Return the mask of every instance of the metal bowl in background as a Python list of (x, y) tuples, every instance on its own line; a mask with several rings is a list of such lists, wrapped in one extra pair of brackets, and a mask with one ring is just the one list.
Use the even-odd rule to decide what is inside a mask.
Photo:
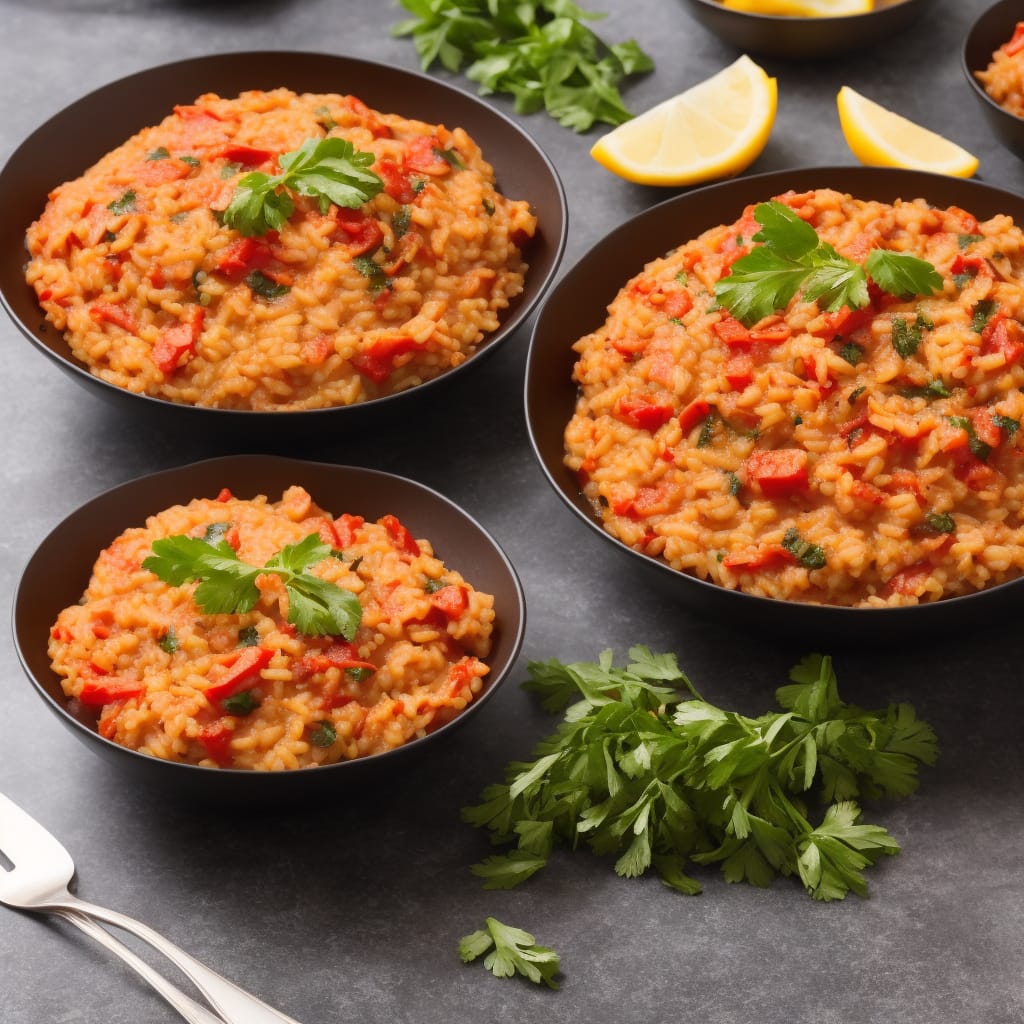
[(970, 88), (980, 106), (983, 117), (999, 141), (1019, 157), (1024, 158), (1024, 119), (1010, 112), (990, 97), (975, 76), (975, 72), (985, 70), (991, 61), (994, 51), (1010, 40), (1018, 22), (1024, 20), (1024, 7), (1019, 0), (1001, 0), (981, 15), (972, 25), (966, 36), (961, 56), (962, 66)]
[[(478, 98), (426, 75), (353, 58), (306, 52), (242, 52), (194, 58), (151, 68), (102, 86), (53, 116), (23, 142), (0, 172), (0, 301), (27, 340), (79, 384), (126, 412), (160, 419), (164, 426), (191, 425), (224, 433), (305, 436), (314, 431), (340, 432), (390, 417), (405, 416), (457, 374), (468, 373), (516, 332), (552, 281), (564, 248), (568, 224), (564, 189), (546, 154), (511, 120)], [(51, 188), (81, 175), (92, 164), (146, 126), (159, 123), (178, 104), (187, 104), (206, 91), (232, 97), (245, 90), (284, 88), (296, 91), (353, 93), (373, 108), (467, 130), (494, 168), (499, 188), (511, 198), (528, 200), (538, 218), (537, 234), (523, 252), (529, 265), (523, 292), (510, 302), (497, 331), (484, 338), (471, 358), (435, 379), (403, 392), (348, 406), (286, 413), (194, 407), (132, 392), (99, 379), (77, 360), (59, 332), (46, 325), (34, 291), (24, 279), (26, 229), (43, 211)]]
[(934, 0), (877, 0), (874, 9), (867, 13), (834, 17), (802, 17), (756, 14), (724, 7), (719, 0), (684, 0), (693, 17), (718, 37), (742, 51), (787, 58), (813, 60), (867, 47), (906, 29)]
[(563, 433), (576, 408), (577, 388), (572, 376), (576, 358), (572, 344), (604, 323), (608, 305), (622, 287), (650, 261), (719, 224), (735, 221), (747, 204), (765, 201), (790, 189), (800, 192), (827, 187), (862, 198), (886, 201), (922, 197), (938, 206), (958, 205), (983, 220), (999, 213), (1011, 214), (1018, 223), (1024, 223), (1024, 197), (977, 182), (917, 171), (869, 167), (821, 167), (772, 172), (697, 189), (652, 207), (612, 231), (572, 266), (547, 298), (536, 321), (528, 355), (525, 386), (526, 417), (532, 447), (546, 477), (567, 507), (593, 534), (622, 553), (625, 572), (614, 581), (625, 595), (630, 587), (655, 587), (665, 598), (699, 614), (740, 629), (801, 638), (805, 642), (843, 646), (895, 642), (994, 625), (1024, 598), (1024, 578), (972, 594), (921, 605), (890, 608), (851, 608), (775, 600), (731, 590), (678, 571), (661, 560), (636, 551), (609, 534), (564, 461)]
[[(142, 477), (113, 488), (87, 502), (54, 528), (28, 561), (15, 594), (13, 616), (14, 642), (24, 670), (44, 705), (86, 746), (120, 768), (131, 781), (186, 799), (249, 805), (336, 795), (345, 790), (370, 785), (398, 770), (406, 771), (474, 719), (509, 674), (521, 648), (525, 627), (525, 598), (515, 570), (496, 542), (471, 516), (437, 492), (405, 478), (368, 469), (307, 462), (266, 455), (241, 455), (208, 460)], [(428, 735), (387, 752), (341, 763), (291, 771), (271, 772), (208, 768), (162, 760), (124, 747), (98, 735), (94, 711), (73, 714), (47, 654), (49, 631), (62, 609), (79, 601), (88, 583), (95, 559), (125, 529), (143, 524), (149, 515), (197, 497), (215, 495), (225, 486), (237, 497), (278, 496), (292, 483), (304, 486), (320, 506), (337, 515), (347, 511), (371, 520), (393, 513), (417, 536), (429, 538), (438, 556), (479, 589), (494, 596), (496, 621), (484, 690), (461, 714)]]

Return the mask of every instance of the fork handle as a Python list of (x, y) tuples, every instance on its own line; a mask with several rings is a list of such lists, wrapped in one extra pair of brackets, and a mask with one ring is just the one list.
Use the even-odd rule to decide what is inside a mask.
[(214, 1015), (171, 983), (140, 958), (130, 949), (88, 917), (76, 911), (56, 911), (57, 915), (73, 924), (119, 957), (144, 979), (190, 1024), (224, 1024), (221, 1018)]
[(189, 978), (223, 1020), (223, 1024), (300, 1024), (292, 1018), (268, 1005), (258, 998), (209, 968), (145, 924), (125, 914), (89, 903), (73, 895), (65, 896), (58, 901), (48, 901), (48, 908), (77, 911), (87, 916), (123, 929), (135, 935), (163, 954)]

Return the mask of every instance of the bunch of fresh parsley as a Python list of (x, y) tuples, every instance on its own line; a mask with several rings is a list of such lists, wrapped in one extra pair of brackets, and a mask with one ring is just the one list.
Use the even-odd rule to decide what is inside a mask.
[(853, 311), (869, 304), (868, 276), (883, 290), (895, 296), (929, 295), (943, 288), (943, 280), (932, 264), (913, 255), (877, 248), (872, 250), (863, 265), (840, 255), (834, 247), (821, 240), (814, 229), (785, 204), (773, 200), (755, 206), (754, 217), (762, 229), (751, 238), (761, 244), (733, 263), (729, 274), (717, 281), (714, 299), (745, 325), (750, 326), (767, 316), (785, 309), (799, 291), (804, 301), (817, 301), (825, 310), (834, 311), (845, 305)]
[[(479, 805), (463, 809), (464, 820), (489, 830), (495, 843), (516, 843), (507, 854), (489, 857), (472, 869), (491, 889), (512, 888), (545, 865), (557, 840), (573, 848), (584, 842), (597, 854), (614, 856), (617, 874), (634, 878), (653, 866), (665, 884), (683, 893), (699, 893), (700, 884), (686, 873), (688, 864), (721, 864), (725, 879), (766, 886), (776, 874), (799, 876), (809, 894), (820, 900), (842, 899), (848, 891), (867, 893), (863, 870), (882, 854), (896, 854), (900, 847), (883, 827), (861, 823), (856, 797), (905, 796), (916, 789), (918, 764), (933, 764), (937, 751), (935, 735), (907, 703), (869, 712), (840, 700), (830, 658), (811, 654), (791, 671), (792, 683), (776, 691), (781, 711), (750, 719), (702, 700), (671, 654), (656, 654), (639, 645), (630, 650), (630, 664), (618, 669), (607, 650), (597, 663), (532, 662), (527, 687), (542, 694), (547, 710), (567, 709), (557, 732), (539, 745), (535, 761), (508, 765), (505, 784), (488, 786)], [(820, 803), (828, 804), (818, 824), (812, 820)]]
[(554, 990), (560, 986), (552, 979), (559, 969), (560, 957), (554, 950), (536, 944), (535, 937), (530, 933), (516, 927), (504, 924), (492, 917), (486, 917), (484, 928), (463, 937), (459, 944), (459, 953), (463, 963), (470, 963), (485, 954), (484, 966), (499, 978), (513, 977), (517, 973), (537, 984), (543, 982)]
[(296, 150), (281, 155), (278, 161), (283, 173), (273, 176), (257, 171), (247, 174), (238, 182), (229, 204), (222, 214), (224, 223), (246, 236), (257, 236), (280, 228), (293, 213), (294, 203), (289, 192), (318, 199), (321, 212), (326, 213), (332, 203), (340, 207), (357, 208), (378, 194), (383, 187), (382, 179), (369, 169), (375, 158), (372, 153), (357, 151), (350, 142), (337, 136), (321, 139), (308, 139)]
[(518, 113), (532, 113), (543, 108), (563, 125), (583, 133), (597, 121), (618, 125), (631, 118), (619, 91), (619, 83), (629, 75), (650, 71), (654, 64), (634, 40), (608, 46), (583, 21), (601, 16), (587, 12), (568, 0), (400, 0), (413, 17), (394, 26), (394, 35), (412, 35), (424, 71), (437, 61), (450, 71), (459, 71), (468, 61), (467, 77), (479, 83), (480, 94), (504, 93), (513, 96)]
[(201, 581), (193, 596), (196, 604), (209, 614), (232, 614), (250, 611), (260, 597), (255, 581), (260, 574), (274, 573), (284, 581), (288, 597), (288, 620), (304, 635), (342, 636), (351, 641), (361, 621), (362, 608), (355, 594), (308, 572), (309, 567), (335, 554), (331, 548), (322, 542), (317, 534), (311, 534), (299, 543), (285, 546), (261, 568), (242, 562), (233, 548), (224, 539), (215, 544), (199, 538), (177, 535), (153, 541), (153, 555), (143, 561), (142, 568), (152, 572), (163, 581), (175, 587), (194, 580)]

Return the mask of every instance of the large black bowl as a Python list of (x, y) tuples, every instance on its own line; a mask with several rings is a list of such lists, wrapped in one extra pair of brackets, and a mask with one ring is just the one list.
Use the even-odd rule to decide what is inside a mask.
[(978, 101), (984, 118), (997, 138), (1016, 155), (1024, 158), (1024, 119), (1006, 110), (989, 96), (975, 76), (975, 72), (987, 69), (995, 50), (1011, 39), (1017, 22), (1024, 20), (1024, 7), (1019, 0), (1001, 0), (982, 14), (974, 23), (966, 36), (961, 56), (963, 69), (972, 92)]
[(563, 432), (574, 410), (578, 390), (571, 377), (576, 358), (570, 346), (605, 322), (607, 307), (622, 286), (647, 263), (715, 225), (734, 221), (748, 204), (767, 200), (786, 191), (829, 187), (861, 198), (885, 201), (923, 197), (936, 206), (958, 205), (982, 219), (1005, 212), (1024, 224), (1024, 197), (977, 182), (914, 171), (868, 167), (824, 167), (772, 172), (699, 189), (657, 205), (615, 229), (580, 259), (550, 294), (535, 323), (527, 362), (525, 408), (531, 443), (545, 475), (565, 504), (592, 532), (621, 552), (642, 583), (657, 587), (662, 595), (696, 612), (744, 628), (798, 635), (805, 641), (838, 645), (900, 641), (916, 635), (992, 625), (1024, 598), (1024, 578), (985, 591), (924, 605), (895, 608), (844, 608), (773, 600), (730, 590), (676, 571), (665, 562), (635, 551), (607, 533), (564, 461)]
[(717, 0), (685, 0), (692, 15), (709, 30), (742, 51), (795, 59), (818, 59), (830, 57), (843, 52), (861, 49), (888, 38), (909, 26), (933, 0), (877, 0), (874, 9), (867, 13), (837, 17), (792, 17), (749, 13), (725, 7)]
[[(251, 803), (324, 797), (367, 784), (410, 765), (448, 741), (456, 729), (470, 722), (493, 695), (515, 663), (525, 630), (525, 599), (516, 572), (496, 542), (475, 520), (439, 493), (407, 479), (369, 469), (305, 462), (267, 455), (242, 455), (209, 460), (135, 479), (93, 498), (53, 529), (28, 562), (15, 595), (13, 614), (14, 641), (23, 667), (43, 703), (80, 740), (141, 784), (156, 786), (186, 798)], [(461, 715), (427, 736), (385, 753), (342, 763), (293, 771), (269, 772), (206, 768), (166, 761), (130, 750), (98, 735), (94, 716), (73, 714), (47, 656), (48, 631), (63, 608), (80, 600), (98, 553), (127, 527), (142, 525), (149, 515), (199, 496), (215, 495), (225, 486), (237, 497), (276, 496), (293, 483), (304, 486), (320, 506), (337, 514), (347, 511), (371, 519), (394, 513), (416, 536), (430, 538), (438, 557), (460, 572), (478, 589), (495, 596), (496, 625), (484, 691)]]
[[(564, 247), (568, 220), (564, 192), (555, 170), (543, 152), (513, 121), (472, 95), (424, 75), (358, 59), (308, 52), (237, 53), (201, 57), (158, 66), (115, 81), (76, 101), (42, 125), (13, 153), (0, 175), (0, 300), (25, 338), (77, 382), (129, 412), (168, 417), (167, 424), (187, 422), (246, 435), (346, 430), (377, 417), (403, 415), (455, 375), (468, 372), (517, 330), (552, 281)], [(231, 97), (244, 90), (282, 87), (300, 91), (354, 93), (373, 108), (452, 127), (461, 126), (473, 136), (494, 168), (500, 190), (512, 198), (529, 200), (538, 218), (538, 232), (524, 253), (530, 265), (523, 290), (504, 314), (499, 329), (484, 340), (472, 358), (436, 379), (405, 392), (346, 407), (284, 413), (196, 408), (130, 392), (94, 377), (52, 328), (46, 328), (33, 290), (24, 281), (25, 229), (44, 209), (50, 189), (85, 172), (95, 161), (147, 125), (158, 123), (178, 104), (188, 103), (207, 91)]]

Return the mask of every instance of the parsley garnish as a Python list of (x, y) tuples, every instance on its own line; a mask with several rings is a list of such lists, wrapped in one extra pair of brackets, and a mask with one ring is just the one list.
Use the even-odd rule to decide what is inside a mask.
[(972, 454), (981, 461), (986, 461), (991, 452), (991, 446), (977, 437), (973, 423), (968, 417), (960, 416), (946, 416), (947, 420), (954, 426), (965, 431), (968, 436), (968, 447)]
[(879, 287), (893, 295), (930, 294), (942, 288), (942, 278), (930, 263), (908, 254), (879, 249), (872, 250), (863, 266), (840, 255), (833, 246), (821, 240), (814, 229), (783, 203), (773, 200), (755, 206), (754, 215), (761, 228), (753, 237), (753, 241), (763, 243), (732, 264), (730, 273), (716, 284), (714, 293), (717, 301), (747, 326), (786, 308), (799, 291), (804, 301), (817, 301), (823, 309), (834, 311), (845, 305), (853, 310), (869, 305), (867, 282), (868, 274)]
[(918, 315), (912, 325), (906, 317), (894, 316), (891, 321), (891, 338), (893, 346), (898, 355), (905, 359), (914, 355), (922, 340), (923, 330), (927, 325)]
[(222, 706), (228, 713), (238, 716), (246, 716), (260, 706), (260, 702), (255, 696), (251, 690), (244, 690), (228, 697), (222, 701)]
[(158, 161), (167, 159), (171, 156), (169, 152), (165, 147), (161, 146), (147, 154), (146, 159), (147, 162)]
[(973, 308), (972, 313), (971, 330), (980, 334), (988, 323), (992, 316), (998, 310), (998, 302), (994, 300), (987, 299), (977, 302)]
[(371, 676), (375, 674), (375, 669), (367, 667), (359, 667), (346, 669), (346, 674), (353, 682), (363, 682)]
[(230, 614), (249, 612), (260, 597), (254, 580), (261, 574), (272, 573), (282, 577), (288, 593), (288, 621), (304, 634), (338, 636), (352, 641), (361, 620), (362, 609), (355, 594), (309, 573), (307, 568), (330, 556), (330, 548), (314, 533), (298, 543), (286, 546), (261, 568), (242, 562), (230, 545), (222, 541), (213, 545), (201, 539), (178, 535), (153, 541), (153, 555), (144, 560), (141, 566), (174, 587), (195, 580), (201, 581), (193, 596), (197, 605), (207, 614)]
[(482, 201), (483, 209), (488, 216), (493, 216), (496, 208), (493, 202), (489, 199), (485, 197)]
[(851, 405), (855, 404), (858, 399), (863, 395), (866, 390), (866, 386), (859, 386), (849, 393), (848, 402)]
[(801, 565), (810, 570), (822, 569), (827, 563), (825, 552), (820, 546), (809, 542), (803, 539), (795, 527), (791, 527), (786, 532), (782, 541), (782, 547), (793, 555)]
[(583, 133), (598, 120), (615, 126), (631, 118), (618, 90), (619, 83), (627, 76), (652, 70), (653, 62), (634, 40), (609, 46), (583, 23), (594, 16), (569, 0), (400, 0), (413, 17), (393, 26), (395, 36), (412, 35), (424, 71), (438, 60), (448, 71), (457, 72), (468, 61), (467, 76), (478, 83), (480, 94), (505, 93), (514, 97), (516, 111), (522, 115), (544, 109), (564, 126)]
[(171, 654), (178, 650), (179, 646), (174, 628), (170, 627), (164, 635), (159, 639), (158, 644), (165, 653)]
[(993, 414), (992, 421), (1005, 433), (1008, 438), (1013, 436), (1020, 427), (1020, 422), (1017, 420), (1002, 414)]
[[(473, 868), (490, 889), (515, 887), (545, 865), (557, 840), (572, 848), (586, 843), (598, 854), (615, 856), (618, 875), (639, 876), (652, 866), (666, 885), (683, 893), (699, 893), (701, 885), (685, 873), (689, 863), (721, 865), (726, 880), (768, 885), (775, 874), (798, 874), (809, 894), (820, 900), (842, 899), (848, 891), (867, 893), (862, 871), (881, 854), (896, 854), (900, 847), (884, 828), (860, 823), (857, 797), (903, 797), (916, 789), (918, 764), (935, 762), (936, 736), (907, 703), (869, 711), (841, 702), (830, 658), (811, 654), (790, 672), (792, 683), (777, 690), (778, 712), (751, 719), (703, 701), (674, 658), (636, 645), (625, 668), (615, 667), (609, 650), (595, 663), (532, 662), (527, 688), (539, 692), (548, 711), (568, 708), (559, 730), (538, 745), (535, 761), (508, 764), (505, 783), (484, 789), (482, 804), (463, 810), (465, 821), (488, 830), (495, 842), (517, 844), (508, 854), (490, 857)], [(830, 804), (820, 825), (812, 825), (809, 809), (817, 799)]]
[(135, 211), (136, 193), (130, 189), (123, 193), (121, 197), (113, 201), (107, 205), (107, 209), (118, 215), (133, 212)]
[(922, 397), (930, 400), (938, 398), (948, 398), (952, 394), (940, 379), (933, 379), (923, 386), (906, 388), (899, 393), (904, 397), (911, 398)]
[(369, 256), (361, 255), (353, 258), (352, 262), (357, 271), (369, 280), (371, 294), (377, 294), (388, 286), (388, 277), (382, 267)]
[(290, 287), (279, 283), (268, 277), (259, 270), (253, 270), (245, 277), (245, 282), (256, 295), (269, 300), (283, 296), (290, 291)]
[(316, 723), (316, 727), (310, 732), (310, 742), (314, 745), (320, 747), (330, 747), (337, 741), (337, 733), (332, 723), (326, 720), (322, 720)]
[(318, 123), (328, 132), (337, 126), (338, 122), (334, 120), (329, 107), (323, 105), (315, 109), (314, 113), (318, 114)]
[(487, 917), (484, 928), (463, 937), (459, 943), (459, 953), (463, 963), (470, 963), (486, 953), (483, 965), (497, 977), (512, 977), (517, 973), (537, 984), (543, 982), (553, 989), (560, 987), (552, 978), (559, 970), (560, 956), (550, 948), (538, 946), (533, 935), (518, 928), (503, 924), (492, 917)]
[(712, 412), (704, 419), (696, 444), (696, 448), (703, 448), (709, 445), (713, 437), (715, 420), (715, 416)]
[(237, 646), (242, 647), (250, 647), (257, 646), (260, 639), (257, 627), (253, 626), (248, 626), (239, 630)]
[(439, 579), (428, 579), (424, 585), (424, 590), (428, 593), (432, 594), (448, 586), (448, 582), (443, 578)]
[(411, 208), (408, 206), (401, 206), (392, 217), (391, 224), (395, 239), (399, 239), (408, 231), (411, 221)]
[(182, 162), (194, 167), (199, 166), (200, 164), (200, 160), (193, 156), (189, 155), (185, 155), (178, 158), (182, 161)]
[(936, 534), (941, 534), (954, 533), (956, 530), (956, 525), (952, 516), (947, 512), (942, 513), (933, 511), (929, 511), (925, 515), (921, 526), (925, 532)]
[(850, 342), (839, 348), (839, 355), (851, 365), (856, 366), (862, 359), (864, 355), (864, 348), (856, 343)]
[(732, 471), (726, 471), (727, 487), (727, 491), (730, 496), (736, 496), (741, 488), (741, 482), (737, 474)]
[(961, 233), (957, 235), (958, 247), (961, 250), (968, 248), (972, 243), (983, 240), (984, 235), (976, 234)]
[(455, 169), (460, 170), (465, 170), (465, 165), (461, 158), (455, 149), (434, 147), (433, 151), (435, 155), (444, 160)]
[(223, 181), (233, 177), (241, 172), (242, 168), (241, 164), (234, 162), (226, 162), (221, 168), (220, 173), (220, 177)]
[(220, 521), (207, 524), (204, 532), (203, 539), (210, 544), (217, 544), (223, 541), (232, 524), (227, 521)]
[(289, 192), (318, 199), (321, 212), (326, 213), (332, 203), (340, 207), (357, 208), (377, 195), (383, 187), (382, 179), (368, 169), (375, 159), (372, 153), (356, 151), (349, 141), (335, 137), (320, 139), (307, 139), (299, 149), (279, 156), (282, 173), (272, 177), (258, 171), (249, 173), (238, 182), (229, 205), (223, 212), (223, 222), (247, 236), (261, 235), (281, 227), (295, 209)]

